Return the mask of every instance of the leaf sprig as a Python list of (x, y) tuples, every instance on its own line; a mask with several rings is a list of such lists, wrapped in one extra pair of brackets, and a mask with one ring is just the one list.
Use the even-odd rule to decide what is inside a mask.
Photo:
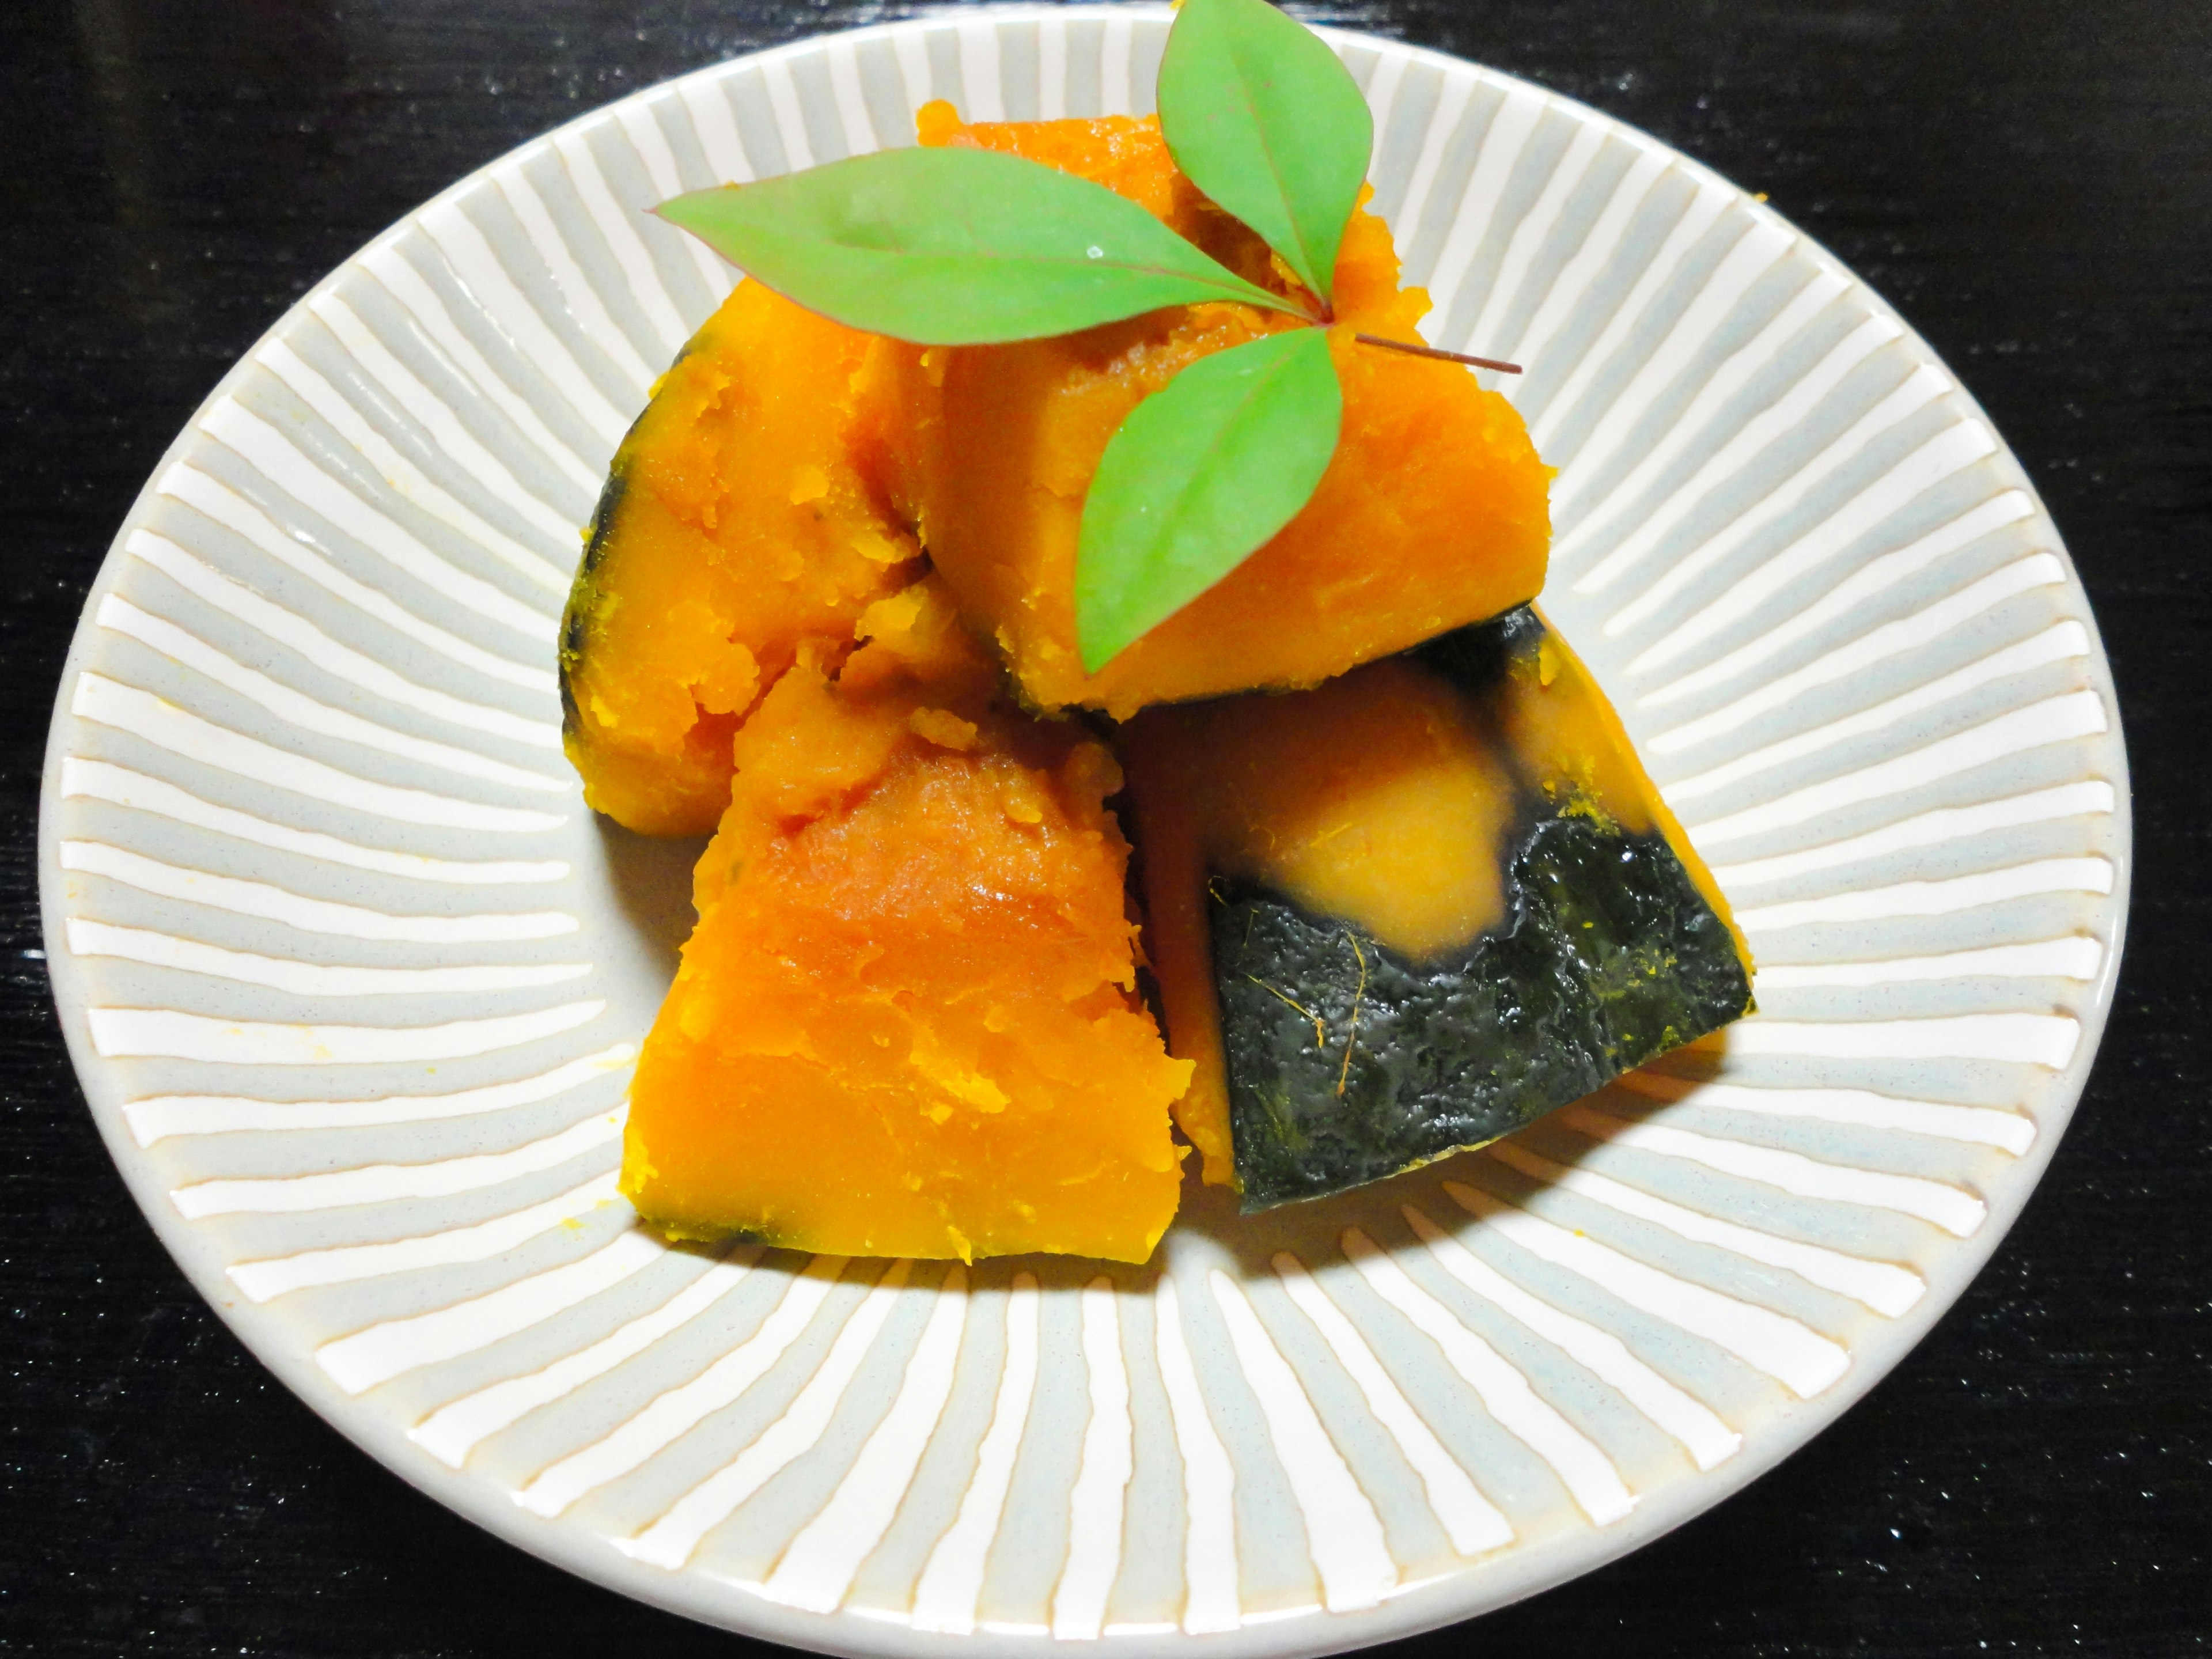
[[(1132, 410), (1107, 445), (1084, 503), (1075, 581), (1077, 643), (1089, 674), (1222, 580), (1288, 523), (1312, 496), (1338, 445), (1343, 402), (1327, 337), (1337, 253), (1364, 180), (1374, 132), (1365, 99), (1327, 44), (1264, 0), (1183, 0), (1160, 64), (1158, 101), (1164, 137), (1178, 167), (1213, 203), (1252, 228), (1321, 305), (1319, 312), (1240, 278), (1133, 202), (1099, 185), (1029, 160), (978, 149), (903, 149), (863, 155), (750, 185), (690, 193), (657, 210), (778, 294), (848, 326), (925, 345), (970, 345), (1049, 337), (1178, 305), (1227, 302), (1294, 317), (1301, 324), (1199, 359)], [(1360, 337), (1364, 342), (1440, 356), (1419, 346)]]
[(1261, 0), (1188, 0), (1170, 31), (1158, 73), (1157, 99), (1164, 139), (1179, 168), (1213, 202), (1257, 233), (1326, 307), (1330, 302), (1338, 249), (1364, 183), (1373, 144), (1372, 116), (1364, 96), (1336, 56), (1319, 38)]
[(694, 233), (770, 289), (846, 325), (930, 346), (1017, 342), (1064, 334), (1176, 305), (1230, 301), (1306, 318), (1302, 307), (1235, 275), (1135, 203), (1088, 179), (1000, 151), (949, 148), (900, 149), (861, 155), (746, 185), (690, 193), (660, 205), (660, 216)]

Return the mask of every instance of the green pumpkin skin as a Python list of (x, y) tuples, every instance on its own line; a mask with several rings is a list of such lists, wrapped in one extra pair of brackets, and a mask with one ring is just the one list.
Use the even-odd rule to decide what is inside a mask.
[[(1467, 945), (1417, 963), (1344, 921), (1312, 915), (1260, 884), (1218, 877), (1208, 884), (1208, 902), (1237, 1182), (1246, 1212), (1343, 1191), (1501, 1138), (1659, 1055), (1719, 1029), (1752, 1010), (1751, 982), (1735, 937), (1659, 830), (1638, 834), (1531, 789), (1524, 793), (1522, 819), (1510, 834), (1504, 923)], [(1418, 658), (1473, 699), (1486, 696), (1516, 658), (1541, 644), (1544, 624), (1526, 608), (1433, 642)]]
[[(1623, 836), (1588, 817), (1567, 816), (1536, 822), (1510, 866), (1508, 927), (1440, 961), (1416, 963), (1338, 921), (1310, 915), (1276, 895), (1221, 882), (1211, 906), (1237, 1170), (1246, 1212), (1342, 1191), (1495, 1139), (1601, 1087), (1622, 1073), (1729, 1023), (1750, 1008), (1750, 987), (1732, 939), (1661, 835)], [(1267, 987), (1275, 986), (1350, 1039), (1317, 1046), (1314, 1024)]]

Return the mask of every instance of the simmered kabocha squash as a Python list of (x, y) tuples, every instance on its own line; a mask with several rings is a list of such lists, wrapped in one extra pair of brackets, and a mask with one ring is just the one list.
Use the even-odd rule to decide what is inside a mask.
[[(918, 437), (915, 517), (935, 567), (1004, 651), (1025, 699), (1034, 707), (1092, 706), (1121, 718), (1146, 704), (1259, 688), (1304, 686), (1530, 600), (1541, 586), (1549, 544), (1548, 478), (1516, 412), (1461, 367), (1354, 344), (1358, 331), (1412, 342), (1428, 296), (1399, 286), (1399, 263), (1387, 226), (1363, 209), (1352, 216), (1336, 266), (1332, 350), (1345, 398), (1340, 445), (1313, 499), (1285, 529), (1219, 584), (1091, 676), (1083, 674), (1074, 629), (1073, 578), (1084, 498), (1105, 445), (1130, 410), (1194, 360), (1288, 325), (1285, 319), (1228, 305), (1179, 307), (1067, 337), (998, 346), (932, 349), (897, 360), (909, 380), (905, 405)], [(921, 111), (921, 142), (1001, 149), (1086, 176), (1133, 198), (1243, 276), (1287, 294), (1292, 286), (1258, 239), (1208, 204), (1176, 168), (1152, 117), (962, 125), (947, 105)]]
[(1527, 608), (1303, 693), (1148, 710), (1121, 733), (1145, 860), (1148, 955), (1160, 982), (1171, 1051), (1198, 1068), (1176, 1118), (1205, 1158), (1208, 1181), (1237, 1184), (1247, 1211), (1339, 1191), (1489, 1141), (1749, 1011), (1751, 963), (1716, 886), (1644, 774), (1611, 708), (1565, 645)]
[[(746, 713), (807, 647), (832, 670), (861, 609), (910, 580), (921, 540), (972, 618), (995, 637), (1032, 707), (1095, 706), (1124, 715), (1147, 703), (1255, 688), (1303, 686), (1528, 599), (1541, 585), (1548, 538), (1547, 478), (1512, 407), (1457, 367), (1354, 345), (1358, 330), (1412, 340), (1426, 295), (1401, 289), (1388, 228), (1362, 210), (1348, 226), (1338, 265), (1333, 351), (1346, 399), (1337, 457), (1304, 512), (1216, 588), (1088, 678), (1076, 656), (1072, 584), (1083, 501), (1104, 445), (1132, 407), (1192, 361), (1285, 325), (1285, 319), (1227, 305), (1177, 307), (1081, 334), (1008, 346), (927, 350), (841, 327), (750, 282), (740, 283), (671, 369), (617, 455), (564, 616), (561, 658), (566, 745), (593, 807), (646, 834), (703, 834), (719, 817), (730, 771), (729, 742)], [(1132, 198), (1249, 279), (1290, 290), (1263, 243), (1210, 204), (1174, 167), (1152, 118), (963, 125), (941, 103), (921, 112), (923, 141), (1005, 149), (1086, 175)]]
[(565, 744), (592, 805), (633, 830), (656, 835), (706, 834), (727, 805), (732, 734), (746, 712), (805, 648), (833, 668), (864, 608), (911, 580), (917, 544), (888, 501), (889, 381), (879, 382), (890, 343), (843, 328), (745, 281), (689, 343), (617, 452), (566, 611), (561, 657)]
[(1000, 702), (998, 666), (969, 638), (933, 578), (873, 605), (860, 623), (868, 639), (832, 681), (805, 650), (742, 727), (728, 810), (695, 878), (701, 921), (638, 1064), (626, 1133), (623, 1188), (646, 1218), (678, 1237), (744, 1236), (813, 1251), (944, 1257), (1053, 1250), (1131, 1261), (1146, 1258), (1177, 1208), (1181, 1166), (1168, 1115), (1192, 1068), (1170, 1057), (1136, 994), (1135, 933), (1123, 896), (1128, 847), (1103, 800), (1121, 786), (1113, 757), (1077, 724), (1036, 720)]
[[(1632, 758), (1611, 769), (1576, 720), (1512, 712), (1526, 629), (1497, 635), (1479, 686), (1442, 643), (1419, 661), (1391, 655), (1526, 602), (1542, 584), (1549, 477), (1511, 406), (1459, 368), (1356, 345), (1356, 331), (1412, 340), (1427, 297), (1401, 288), (1388, 228), (1362, 210), (1343, 240), (1330, 344), (1346, 401), (1341, 443), (1312, 501), (1243, 567), (1091, 678), (1081, 672), (1073, 626), (1073, 568), (1083, 501), (1109, 437), (1138, 402), (1194, 360), (1287, 324), (1238, 307), (1182, 307), (1056, 340), (929, 349), (852, 331), (745, 281), (686, 348), (618, 453), (565, 616), (561, 661), (567, 745), (592, 806), (647, 834), (714, 833), (693, 880), (700, 921), (635, 1075), (621, 1184), (643, 1218), (678, 1237), (749, 1237), (814, 1251), (968, 1257), (1040, 1250), (1141, 1261), (1175, 1215), (1181, 1176), (1171, 1109), (1217, 1178), (1234, 1170), (1250, 1208), (1354, 1183), (1489, 1134), (1529, 1101), (1638, 1048), (1642, 1010), (1662, 1003), (1684, 1032), (1721, 994), (1643, 985), (1638, 951), (1707, 949), (1688, 900)], [(1179, 174), (1150, 118), (965, 125), (939, 105), (921, 112), (922, 141), (1006, 149), (1088, 176), (1133, 198), (1248, 279), (1291, 292), (1284, 267)], [(1066, 708), (1113, 713), (1266, 687), (1321, 689), (1151, 712), (1126, 730), (1145, 787), (1155, 951), (1176, 1054), (1139, 999), (1115, 758)], [(1450, 1016), (1421, 1000), (1444, 972), (1521, 997), (1554, 963), (1497, 954), (1544, 947), (1589, 968), (1557, 1011)], [(1528, 1075), (1517, 1085), (1407, 1079), (1444, 1041)], [(1553, 915), (1621, 891), (1634, 899), (1593, 936)], [(1559, 825), (1604, 843), (1597, 854), (1554, 848)], [(1625, 846), (1657, 873), (1621, 875), (1607, 859)], [(1274, 1014), (1315, 1035), (1309, 1055)]]

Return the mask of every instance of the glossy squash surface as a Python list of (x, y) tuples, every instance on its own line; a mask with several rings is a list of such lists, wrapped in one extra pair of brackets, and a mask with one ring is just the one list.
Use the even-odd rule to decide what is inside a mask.
[(1304, 693), (1149, 711), (1122, 732), (1146, 860), (1149, 956), (1161, 986), (1172, 1051), (1197, 1066), (1177, 1121), (1205, 1157), (1207, 1180), (1237, 1184), (1248, 1210), (1344, 1189), (1498, 1137), (1748, 1011), (1750, 963), (1716, 888), (1648, 781), (1607, 703), (1569, 651), (1526, 609)]
[(1000, 702), (997, 666), (971, 642), (933, 580), (873, 606), (860, 625), (870, 639), (830, 680), (820, 658), (804, 653), (742, 728), (728, 809), (695, 878), (701, 921), (639, 1062), (626, 1133), (623, 1189), (647, 1219), (682, 1237), (750, 1237), (810, 1251), (945, 1257), (1053, 1251), (1134, 1261), (1146, 1258), (1176, 1210), (1181, 1170), (1168, 1113), (1191, 1067), (1170, 1057), (1136, 994), (1135, 934), (1123, 897), (1128, 848), (1103, 799), (1121, 784), (1115, 760), (1078, 725), (1035, 720)]
[[(1026, 700), (1035, 707), (1091, 706), (1122, 718), (1145, 705), (1256, 688), (1305, 686), (1529, 600), (1540, 588), (1548, 550), (1548, 477), (1512, 406), (1458, 366), (1354, 344), (1357, 331), (1413, 341), (1428, 296), (1399, 286), (1399, 263), (1386, 225), (1363, 209), (1351, 221), (1338, 262), (1332, 348), (1346, 399), (1340, 447), (1311, 501), (1284, 530), (1218, 586), (1121, 653), (1097, 676), (1085, 676), (1077, 651), (1072, 592), (1085, 493), (1109, 439), (1133, 406), (1195, 359), (1291, 324), (1286, 319), (1223, 305), (1180, 307), (1054, 340), (915, 353), (900, 361), (916, 444), (911, 511), (934, 563), (972, 617), (998, 641)], [(962, 125), (945, 104), (921, 112), (923, 143), (986, 145), (1079, 173), (1132, 198), (1242, 275), (1288, 294), (1293, 287), (1255, 236), (1212, 207), (1176, 169), (1152, 118)]]

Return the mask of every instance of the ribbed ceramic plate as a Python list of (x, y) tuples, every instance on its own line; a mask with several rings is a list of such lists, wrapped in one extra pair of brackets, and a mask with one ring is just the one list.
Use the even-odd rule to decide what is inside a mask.
[(695, 846), (642, 842), (593, 819), (558, 750), (555, 621), (603, 467), (654, 376), (727, 287), (718, 263), (638, 210), (676, 191), (911, 142), (915, 106), (940, 95), (981, 119), (1147, 108), (1166, 11), (979, 11), (800, 44), (653, 88), (523, 148), (404, 221), (313, 291), (216, 390), (136, 504), (92, 595), (61, 686), (46, 781), (40, 861), (52, 983), (87, 1097), (130, 1187), (192, 1279), (287, 1384), (391, 1468), (504, 1538), (629, 1594), (782, 1642), (852, 1653), (1023, 1650), (1103, 1636), (1140, 1652), (1310, 1655), (1471, 1615), (1612, 1559), (1715, 1502), (1802, 1443), (1893, 1364), (1986, 1259), (2054, 1147), (2098, 1041), (2121, 940), (2129, 843), (2124, 765), (2108, 676), (2082, 592), (2034, 493), (1970, 397), (1877, 297), (1787, 223), (1697, 166), (1599, 114), (1498, 74), (1379, 40), (1333, 36), (1376, 112), (1376, 202), (1436, 304), (1433, 339), (1529, 366), (1507, 386), (1559, 474), (1549, 613), (1594, 666), (1732, 900), (1759, 955), (1759, 1017), (1494, 1148), (1337, 1200), (1245, 1221), (1197, 1190), (1149, 1267), (1036, 1258), (958, 1266), (668, 1249), (637, 1227), (613, 1187), (626, 1071), (671, 974)]

